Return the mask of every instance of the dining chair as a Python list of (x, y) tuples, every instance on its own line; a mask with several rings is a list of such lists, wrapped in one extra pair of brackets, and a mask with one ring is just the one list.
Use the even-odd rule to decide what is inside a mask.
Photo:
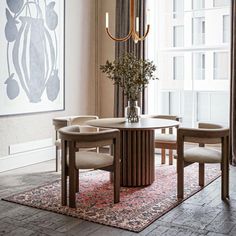
[[(60, 163), (59, 158), (60, 160), (61, 141), (58, 137), (58, 130), (63, 127), (71, 125), (75, 125), (86, 126), (85, 128), (84, 126), (84, 130), (86, 133), (86, 127), (87, 127), (86, 122), (90, 120), (97, 119), (98, 119), (98, 116), (92, 115), (79, 115), (81, 116), (77, 116), (65, 117), (67, 118), (66, 120), (56, 119), (54, 121), (55, 130), (56, 134), (56, 139), (55, 143), (56, 149), (56, 172), (60, 171), (59, 170)], [(94, 129), (96, 129), (95, 127)]]
[[(79, 192), (79, 179), (78, 177), (79, 169), (100, 169), (110, 171), (112, 171), (114, 175), (114, 203), (118, 203), (120, 200), (120, 134), (119, 130), (115, 129), (101, 129), (96, 132), (92, 132), (80, 133), (80, 126), (70, 126), (59, 129), (59, 133), (62, 144), (62, 158), (61, 183), (62, 181), (61, 201), (62, 205), (67, 205), (67, 176), (69, 176), (69, 207), (74, 208), (76, 207), (76, 192)], [(92, 151), (77, 151), (78, 149), (85, 148), (100, 147), (106, 145), (112, 145), (113, 154), (111, 155), (109, 154), (99, 153)]]
[[(173, 150), (176, 150), (177, 148), (177, 138), (173, 131), (173, 127), (170, 128), (162, 129), (161, 128), (161, 133), (159, 133), (155, 132), (155, 148), (160, 148), (161, 150), (161, 164), (165, 164), (166, 162), (166, 151), (168, 148), (169, 160), (169, 165), (172, 165), (173, 163)], [(180, 121), (180, 119), (178, 116), (170, 115), (153, 115), (148, 117), (153, 118), (164, 119)], [(178, 127), (178, 126), (174, 128), (177, 129)]]
[[(221, 198), (224, 200), (229, 197), (229, 129), (224, 127), (220, 125), (208, 123), (199, 123), (198, 128), (179, 128), (177, 131), (177, 195), (178, 199), (183, 199), (184, 195), (184, 166), (194, 163), (199, 163), (199, 186), (204, 187), (205, 163), (221, 163)], [(193, 147), (188, 149), (184, 149), (185, 142), (199, 144), (198, 147)], [(211, 144), (215, 145), (220, 144), (222, 150), (213, 149), (213, 147), (205, 146), (207, 144)]]

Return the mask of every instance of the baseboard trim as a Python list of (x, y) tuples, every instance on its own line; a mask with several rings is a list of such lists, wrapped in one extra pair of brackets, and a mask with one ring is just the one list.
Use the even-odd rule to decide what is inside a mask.
[(8, 171), (14, 169), (26, 166), (31, 165), (50, 160), (55, 159), (55, 146), (51, 146), (51, 147), (44, 148), (32, 151), (25, 152), (21, 153), (14, 154), (3, 157), (0, 158), (0, 172)]
[(28, 152), (41, 149), (47, 148), (53, 146), (53, 143), (52, 138), (48, 138), (48, 139), (37, 140), (29, 142), (22, 143), (10, 145), (9, 148), (9, 155), (17, 154), (22, 153)]

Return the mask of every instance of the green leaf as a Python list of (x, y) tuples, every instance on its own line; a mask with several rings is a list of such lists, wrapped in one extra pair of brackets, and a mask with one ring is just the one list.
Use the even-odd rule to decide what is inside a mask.
[(112, 80), (114, 85), (119, 85), (123, 89), (124, 93), (127, 97), (128, 100), (137, 100), (142, 89), (148, 85), (150, 80), (154, 80), (159, 79), (153, 75), (156, 70), (156, 66), (153, 62), (145, 59), (140, 59), (136, 57), (133, 53), (128, 53), (123, 55), (119, 58), (111, 62), (107, 60), (105, 64), (100, 66), (100, 70), (107, 75), (107, 78)]

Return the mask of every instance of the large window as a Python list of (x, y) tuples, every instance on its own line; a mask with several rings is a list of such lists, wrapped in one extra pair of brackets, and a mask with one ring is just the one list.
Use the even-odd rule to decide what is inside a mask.
[(230, 0), (214, 0), (213, 3), (214, 7), (218, 7), (229, 6), (230, 4)]
[(223, 43), (229, 43), (230, 39), (230, 19), (229, 15), (223, 15)]
[(183, 80), (184, 78), (184, 57), (182, 56), (174, 56), (173, 59), (173, 79), (176, 80)]
[(230, 48), (230, 7), (226, 1), (219, 1), (209, 0), (205, 1), (197, 0), (185, 0), (182, 12), (183, 16), (182, 18), (175, 17), (174, 12), (178, 12), (177, 7), (179, 0), (152, 0), (150, 8), (156, 10), (152, 17), (152, 22), (154, 26), (158, 21), (158, 27), (154, 27), (152, 34), (147, 39), (148, 55), (149, 59), (153, 60), (157, 66), (157, 77), (160, 79), (156, 81), (151, 81), (148, 90), (148, 114), (164, 114), (177, 115), (182, 117), (183, 126), (190, 127), (197, 126), (197, 122), (212, 122), (221, 123), (227, 125), (229, 118), (229, 78), (230, 62), (229, 58)]
[(205, 7), (205, 0), (192, 0), (192, 9), (196, 10), (201, 9)]
[(173, 18), (178, 18), (183, 16), (184, 12), (184, 0), (173, 0)]
[(196, 80), (204, 80), (205, 78), (205, 54), (203, 53), (193, 53), (193, 79)]
[(203, 17), (195, 17), (194, 19), (193, 17), (192, 24), (192, 36), (193, 40), (192, 40), (194, 45), (204, 44), (205, 42), (205, 18)]
[(179, 26), (174, 26), (173, 29), (173, 47), (183, 47), (184, 45), (184, 27), (181, 25), (177, 25)]
[(215, 52), (214, 55), (214, 80), (227, 80), (229, 77), (229, 53), (227, 52)]
[(218, 91), (200, 91), (196, 93), (196, 103), (197, 115), (196, 120), (199, 121), (209, 121), (219, 123), (221, 123), (228, 120), (228, 116), (229, 98), (229, 93), (225, 91), (220, 92)]

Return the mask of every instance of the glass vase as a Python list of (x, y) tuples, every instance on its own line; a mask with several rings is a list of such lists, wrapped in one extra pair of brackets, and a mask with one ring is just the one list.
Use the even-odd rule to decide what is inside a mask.
[(132, 123), (139, 122), (140, 116), (140, 107), (138, 106), (138, 102), (136, 101), (128, 101), (128, 105), (125, 109), (125, 117), (129, 123)]

